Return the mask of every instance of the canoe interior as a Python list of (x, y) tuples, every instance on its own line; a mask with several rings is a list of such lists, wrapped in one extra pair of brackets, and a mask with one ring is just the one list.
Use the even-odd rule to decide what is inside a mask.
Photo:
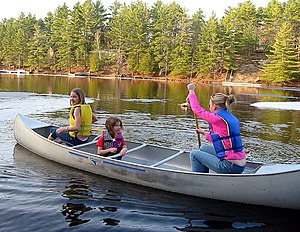
[[(136, 142), (127, 141), (126, 143), (129, 151), (122, 159), (124, 161), (141, 165), (151, 166), (156, 167), (167, 169), (185, 171), (191, 171), (191, 165), (189, 159), (189, 151), (181, 151), (177, 149), (171, 149), (163, 147), (151, 145), (147, 145), (142, 143)], [(78, 148), (74, 147), (72, 148), (79, 150), (96, 155), (97, 153), (97, 147), (95, 144), (99, 136), (99, 135), (94, 134), (90, 136), (87, 144)], [(46, 138), (49, 134), (50, 129), (54, 126), (47, 126), (33, 129), (35, 132)], [(245, 169), (244, 173), (253, 173), (259, 168), (261, 164), (248, 162)]]

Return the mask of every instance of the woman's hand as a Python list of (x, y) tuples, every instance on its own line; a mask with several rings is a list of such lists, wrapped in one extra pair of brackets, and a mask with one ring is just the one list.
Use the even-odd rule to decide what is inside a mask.
[(207, 132), (203, 129), (201, 128), (196, 128), (196, 132), (198, 133), (202, 133), (200, 134), (206, 135)]
[(194, 92), (196, 88), (195, 84), (191, 83), (190, 84), (189, 83), (187, 87), (191, 94), (192, 93)]

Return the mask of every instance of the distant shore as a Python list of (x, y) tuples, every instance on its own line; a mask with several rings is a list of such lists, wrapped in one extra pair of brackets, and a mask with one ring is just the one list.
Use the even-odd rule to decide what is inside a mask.
[(94, 78), (117, 79), (122, 79), (145, 80), (159, 81), (174, 82), (182, 82), (187, 83), (194, 82), (204, 84), (212, 84), (217, 83), (226, 86), (234, 86), (257, 87), (289, 87), (300, 88), (300, 83), (282, 83), (276, 84), (262, 81), (258, 79), (259, 74), (252, 73), (252, 74), (246, 77), (244, 76), (238, 76), (234, 79), (229, 81), (225, 81), (224, 77), (220, 76), (214, 78), (200, 77), (196, 77), (192, 78), (188, 77), (156, 76), (142, 75), (130, 75), (126, 74), (120, 75), (116, 75), (109, 73), (103, 73), (81, 72), (74, 72), (70, 73), (58, 72), (33, 72), (22, 69), (15, 70), (3, 69), (0, 70), (0, 74), (28, 75), (53, 76), (60, 76), (80, 78)]

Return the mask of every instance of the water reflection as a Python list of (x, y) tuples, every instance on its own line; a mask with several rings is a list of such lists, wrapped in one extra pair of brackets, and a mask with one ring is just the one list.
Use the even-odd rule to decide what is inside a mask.
[[(101, 201), (110, 202), (117, 202), (121, 201), (117, 195), (109, 190), (105, 191), (99, 199), (99, 193), (94, 193), (93, 191), (84, 180), (72, 178), (69, 185), (67, 186), (65, 191), (63, 192), (62, 196), (71, 200), (74, 199), (97, 199)], [(78, 217), (83, 217), (83, 214), (92, 210), (94, 211), (97, 209), (87, 206), (83, 203), (76, 203), (68, 202), (62, 206), (62, 210), (61, 212), (65, 217), (66, 222), (68, 222), (70, 227), (77, 226), (90, 221), (92, 219), (82, 219)], [(98, 206), (98, 210), (105, 215), (108, 213), (113, 213), (117, 212), (118, 208), (113, 206)], [(111, 218), (103, 218), (102, 220), (104, 225), (113, 226), (117, 226), (120, 222), (120, 220)]]
[[(69, 202), (63, 205), (61, 212), (70, 227), (77, 226), (92, 221), (98, 211), (102, 213), (98, 215), (105, 226), (120, 226), (127, 216), (134, 217), (138, 221), (147, 219), (145, 223), (152, 223), (160, 218), (164, 220), (169, 220), (173, 223), (172, 227), (179, 231), (197, 231), (200, 229), (236, 229), (263, 228), (268, 225), (266, 223), (254, 222), (242, 220), (234, 213), (235, 209), (239, 209), (238, 204), (233, 203), (231, 207), (231, 213), (221, 214), (220, 208), (223, 204), (227, 205), (231, 203), (217, 201), (212, 204), (213, 201), (202, 199), (198, 199), (193, 197), (181, 196), (182, 202), (174, 202), (173, 196), (177, 198), (178, 195), (150, 189), (138, 186), (138, 189), (132, 190), (137, 186), (113, 180), (109, 180), (110, 184), (107, 186), (102, 186), (100, 192), (95, 181), (92, 188), (90, 180), (86, 179), (72, 178), (62, 196), (71, 200), (77, 199), (77, 203)], [(136, 227), (135, 222), (131, 220), (132, 226)], [(213, 210), (206, 210), (213, 206)], [(187, 203), (191, 201), (195, 203)], [(124, 215), (124, 212), (129, 215)]]
[(106, 225), (112, 226), (116, 226), (121, 222), (119, 220), (110, 218), (105, 218), (104, 220), (103, 218), (103, 223)]
[(80, 181), (71, 179), (70, 184), (70, 185), (65, 188), (68, 188), (64, 191), (62, 196), (71, 199), (79, 199), (88, 198), (92, 197), (91, 191), (90, 191), (88, 186)]
[(173, 227), (180, 231), (190, 232), (195, 231), (201, 231), (204, 229), (209, 229), (216, 230), (235, 229), (240, 229), (238, 230), (244, 229), (257, 228), (262, 229), (266, 226), (265, 225), (264, 223), (257, 223), (245, 222), (247, 223), (239, 222), (222, 221), (214, 220), (189, 220), (186, 227), (183, 228)]
[(93, 209), (91, 207), (87, 207), (83, 204), (81, 204), (67, 203), (67, 204), (62, 206), (62, 210), (61, 212), (65, 217), (66, 222), (68, 222), (70, 227), (77, 226), (86, 223), (90, 221), (90, 219), (80, 219), (79, 217), (83, 215), (84, 213), (89, 211)]

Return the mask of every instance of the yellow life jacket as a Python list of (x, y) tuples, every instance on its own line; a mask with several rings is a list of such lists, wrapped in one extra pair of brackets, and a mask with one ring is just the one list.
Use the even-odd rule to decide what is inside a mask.
[(78, 131), (69, 131), (69, 135), (73, 137), (80, 136), (88, 136), (91, 134), (92, 118), (92, 111), (90, 105), (86, 104), (76, 104), (78, 105), (73, 105), (70, 110), (69, 116), (70, 122), (69, 127), (70, 125), (70, 127), (75, 125), (75, 119), (73, 114), (76, 107), (81, 107), (81, 121), (80, 130)]

